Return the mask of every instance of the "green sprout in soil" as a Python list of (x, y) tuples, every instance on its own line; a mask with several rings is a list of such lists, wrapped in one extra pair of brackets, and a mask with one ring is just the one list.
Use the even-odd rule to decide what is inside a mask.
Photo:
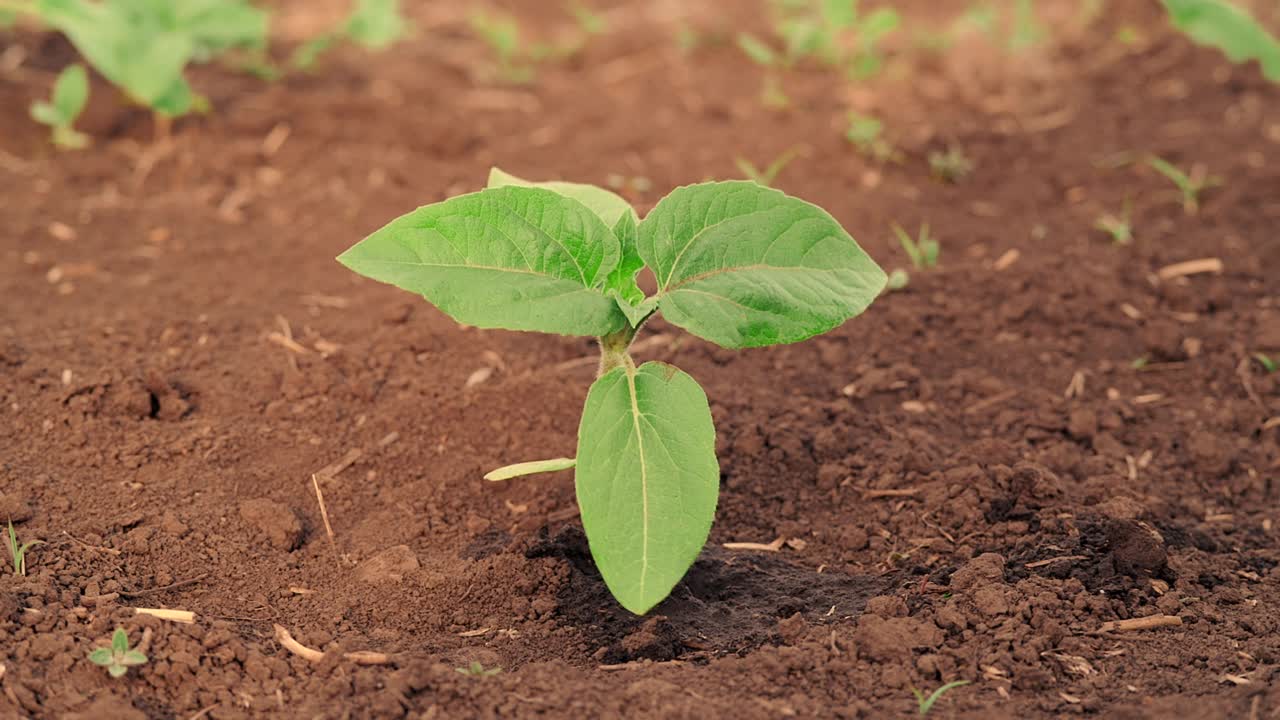
[(883, 66), (883, 57), (879, 47), (882, 40), (900, 25), (900, 15), (890, 8), (880, 8), (867, 13), (860, 12), (858, 0), (772, 0), (772, 29), (783, 47), (780, 51), (751, 33), (740, 33), (737, 38), (738, 46), (756, 62), (767, 67), (789, 68), (806, 59), (816, 59), (829, 66), (841, 69), (851, 77), (864, 78), (877, 74)]
[(775, 159), (764, 169), (757, 168), (752, 162), (741, 156), (735, 157), (735, 164), (738, 170), (749, 180), (765, 187), (771, 187), (779, 174), (788, 165), (802, 152), (802, 146), (796, 146), (785, 151)]
[(94, 649), (88, 656), (90, 662), (106, 668), (111, 677), (118, 678), (126, 674), (130, 667), (144, 664), (149, 660), (145, 654), (135, 649), (130, 649), (128, 635), (124, 628), (118, 626), (113, 634), (110, 648), (102, 647)]
[(1162, 0), (1172, 23), (1195, 43), (1219, 49), (1233, 62), (1258, 61), (1265, 78), (1280, 84), (1280, 40), (1273, 35), (1238, 3), (1227, 0)]
[(21, 576), (25, 576), (27, 567), (26, 562), (26, 553), (32, 547), (43, 543), (42, 541), (36, 540), (29, 541), (23, 544), (19, 543), (12, 521), (10, 520), (8, 524), (8, 533), (7, 542), (13, 566), (14, 575)]
[(909, 285), (910, 279), (909, 273), (904, 269), (900, 268), (896, 268), (889, 273), (886, 285), (887, 290), (892, 291), (898, 291), (904, 289)]
[(1131, 361), (1130, 366), (1131, 368), (1139, 371), (1145, 369), (1150, 362), (1150, 359), (1146, 356), (1142, 356)]
[(927, 716), (931, 711), (936, 702), (947, 692), (958, 687), (970, 684), (969, 681), (952, 681), (934, 690), (931, 694), (927, 696), (920, 690), (913, 687), (912, 691), (918, 703), (918, 715), (922, 717)]
[(311, 69), (322, 55), (340, 42), (347, 40), (370, 50), (383, 50), (392, 46), (409, 32), (410, 24), (401, 12), (399, 0), (356, 0), (353, 10), (338, 28), (315, 37), (297, 48), (292, 57), (292, 65), (301, 70)]
[(578, 32), (583, 36), (591, 36), (603, 34), (609, 29), (605, 18), (581, 2), (570, 2), (567, 7), (569, 13), (576, 23)]
[(1205, 190), (1222, 185), (1221, 178), (1209, 176), (1204, 166), (1198, 164), (1193, 166), (1190, 172), (1185, 172), (1179, 168), (1159, 157), (1153, 156), (1147, 158), (1147, 164), (1175, 184), (1181, 194), (1184, 212), (1188, 215), (1196, 215), (1200, 207), (1200, 196)]
[(0, 8), (30, 15), (64, 34), (90, 65), (135, 102), (150, 109), (157, 117), (157, 128), (167, 128), (167, 119), (207, 109), (208, 101), (194, 92), (184, 76), (188, 64), (208, 61), (233, 49), (262, 48), (267, 40), (267, 12), (254, 7), (246, 0), (202, 0), (183, 3), (129, 0), (0, 0)]
[(972, 162), (958, 145), (950, 145), (946, 151), (933, 151), (928, 154), (928, 161), (933, 175), (938, 179), (946, 183), (955, 184), (960, 182), (972, 172), (974, 166)]
[(74, 129), (74, 124), (86, 105), (89, 94), (89, 85), (87, 73), (83, 65), (77, 63), (69, 66), (60, 73), (53, 88), (50, 102), (35, 101), (29, 110), (33, 119), (51, 128), (52, 143), (60, 148), (77, 149), (87, 147), (90, 137)]
[(1099, 217), (1095, 222), (1094, 227), (1106, 233), (1111, 236), (1115, 245), (1129, 246), (1133, 240), (1133, 236), (1131, 220), (1131, 204), (1127, 200), (1119, 216), (1109, 212)]
[[(386, 225), (341, 255), (339, 261), (354, 271), (423, 296), (456, 321), (473, 327), (596, 337), (600, 346), (598, 375), (587, 394), (578, 431), (576, 457), (516, 464), (488, 474), (494, 480), (573, 467), (578, 508), (594, 561), (610, 591), (626, 610), (643, 615), (667, 597), (691, 566), (708, 539), (721, 482), (712, 418), (704, 391), (691, 376), (664, 362), (635, 363), (628, 351), (645, 322), (660, 312), (667, 322), (720, 347), (738, 349), (795, 343), (834, 329), (865, 310), (884, 288), (887, 276), (830, 214), (815, 205), (749, 181), (706, 182), (673, 189), (642, 220), (623, 198), (603, 188), (567, 182), (531, 183), (494, 169), (487, 189), (422, 207)], [(635, 278), (646, 267), (656, 281), (656, 294), (646, 297)]]
[(928, 223), (921, 224), (917, 239), (913, 239), (899, 224), (893, 223), (892, 229), (902, 248), (910, 260), (914, 268), (918, 270), (934, 268), (938, 263), (940, 252), (940, 246), (936, 239), (931, 237)]
[(489, 677), (502, 673), (501, 668), (497, 667), (487, 669), (478, 661), (472, 661), (468, 666), (455, 668), (455, 671), (461, 674), (472, 677)]
[(1276, 360), (1272, 358), (1268, 355), (1262, 352), (1256, 352), (1253, 356), (1268, 373), (1275, 373), (1280, 367)]
[(884, 138), (883, 133), (884, 126), (882, 120), (852, 111), (849, 115), (849, 122), (844, 136), (864, 156), (876, 162), (883, 163), (891, 161), (896, 158), (896, 151), (892, 144)]

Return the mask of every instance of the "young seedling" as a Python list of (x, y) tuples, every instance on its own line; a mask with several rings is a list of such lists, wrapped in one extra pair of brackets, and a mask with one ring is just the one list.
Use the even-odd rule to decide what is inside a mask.
[(106, 668), (109, 675), (114, 678), (118, 678), (126, 674), (130, 667), (144, 664), (149, 660), (145, 654), (135, 649), (130, 649), (128, 635), (124, 628), (118, 626), (113, 634), (110, 648), (102, 647), (94, 649), (88, 656), (90, 662)]
[(464, 667), (455, 668), (456, 672), (472, 677), (488, 677), (496, 675), (502, 672), (501, 668), (496, 667), (487, 669), (478, 661), (472, 661), (468, 666)]
[(945, 151), (932, 151), (927, 158), (933, 175), (941, 181), (952, 184), (958, 183), (970, 174), (973, 169), (973, 164), (959, 146), (952, 145)]
[(779, 174), (788, 165), (801, 153), (803, 147), (797, 146), (785, 151), (780, 155), (767, 167), (763, 169), (757, 168), (752, 162), (741, 156), (735, 157), (735, 164), (738, 169), (749, 180), (766, 187), (771, 187)]
[(84, 67), (79, 64), (73, 64), (64, 69), (56, 80), (49, 102), (39, 101), (32, 104), (30, 111), (32, 118), (41, 123), (50, 127), (52, 142), (60, 148), (77, 149), (86, 147), (89, 142), (88, 136), (74, 129), (74, 124), (86, 105), (89, 94), (88, 77)]
[(940, 245), (930, 234), (929, 225), (925, 223), (921, 225), (917, 239), (913, 239), (899, 224), (893, 223), (892, 229), (902, 248), (907, 255), (915, 269), (920, 270), (936, 267), (940, 253)]
[(896, 291), (901, 290), (907, 287), (910, 281), (909, 273), (904, 269), (900, 268), (896, 268), (889, 273), (886, 286), (887, 290), (892, 291)]
[(293, 54), (292, 63), (294, 67), (305, 70), (313, 67), (320, 56), (343, 40), (348, 40), (370, 50), (384, 50), (403, 38), (409, 31), (411, 25), (401, 12), (399, 0), (356, 0), (356, 5), (338, 29), (319, 35), (298, 47)]
[(581, 36), (591, 36), (603, 34), (608, 30), (608, 25), (604, 17), (594, 11), (588, 6), (580, 2), (570, 2), (567, 6), (569, 13), (577, 24), (577, 29)]
[(849, 116), (849, 124), (846, 130), (845, 136), (848, 141), (856, 147), (861, 154), (879, 163), (884, 163), (895, 159), (896, 152), (892, 144), (883, 137), (883, 122), (873, 117), (851, 112)]
[(64, 34), (93, 68), (137, 103), (151, 109), (158, 119), (171, 118), (207, 108), (208, 102), (194, 92), (183, 76), (188, 63), (206, 61), (235, 48), (262, 48), (266, 42), (267, 14), (244, 0), (189, 0), (183, 3), (160, 0), (4, 0), (0, 6), (29, 14)]
[(1189, 173), (1183, 171), (1179, 168), (1159, 157), (1152, 156), (1147, 159), (1148, 165), (1164, 176), (1176, 185), (1182, 197), (1182, 203), (1184, 211), (1187, 215), (1196, 215), (1200, 207), (1200, 194), (1206, 190), (1223, 184), (1220, 178), (1209, 176), (1204, 166), (1199, 164), (1194, 165)]
[(762, 65), (789, 68), (808, 58), (815, 58), (829, 66), (841, 68), (854, 77), (865, 77), (875, 74), (884, 65), (879, 46), (882, 39), (898, 27), (901, 18), (893, 9), (881, 8), (865, 14), (859, 12), (858, 0), (773, 0), (773, 30), (784, 48), (777, 52), (768, 44), (748, 32), (739, 34), (738, 45), (751, 58)]
[(1264, 77), (1280, 84), (1280, 41), (1237, 2), (1226, 0), (1162, 0), (1172, 23), (1194, 42), (1217, 49), (1225, 54), (1232, 62), (1239, 63), (1251, 60), (1259, 62)]
[(1131, 219), (1131, 203), (1126, 201), (1120, 215), (1109, 213), (1100, 216), (1095, 222), (1095, 228), (1109, 234), (1116, 245), (1126, 246), (1132, 244), (1133, 238)]
[(923, 717), (928, 715), (938, 700), (946, 693), (955, 688), (970, 684), (969, 681), (952, 681), (938, 688), (926, 697), (922, 691), (913, 687), (912, 691), (917, 700), (919, 716)]
[[(724, 348), (739, 349), (798, 342), (833, 329), (865, 310), (885, 287), (886, 275), (827, 211), (751, 181), (708, 182), (678, 188), (660, 200), (643, 221), (620, 195), (587, 184), (528, 182), (494, 169), (487, 189), (423, 207), (389, 223), (337, 258), (353, 271), (419, 294), (460, 323), (478, 327), (597, 337), (601, 348), (598, 376), (589, 390), (579, 425), (576, 457), (509, 466), (486, 476), (501, 479), (573, 466), (581, 519), (595, 563), (613, 596), (629, 611), (643, 615), (667, 596), (686, 573), (707, 540), (717, 504), (720, 478), (712, 419), (705, 393), (691, 376), (664, 362), (634, 363), (628, 350), (643, 324), (660, 311), (667, 322)], [(647, 297), (635, 282), (638, 271), (647, 267), (656, 279), (657, 294)]]
[(1268, 373), (1275, 373), (1280, 367), (1277, 362), (1268, 355), (1262, 352), (1256, 352), (1253, 356)]
[(519, 24), (513, 15), (476, 11), (470, 17), (471, 28), (489, 47), (495, 56), (497, 77), (503, 82), (516, 85), (531, 83), (536, 76), (535, 63), (523, 49)]
[(23, 544), (19, 544), (11, 519), (8, 524), (8, 536), (7, 540), (12, 562), (14, 575), (21, 576), (26, 576), (26, 554), (29, 549), (36, 545), (43, 544), (43, 542), (38, 540), (33, 540)]

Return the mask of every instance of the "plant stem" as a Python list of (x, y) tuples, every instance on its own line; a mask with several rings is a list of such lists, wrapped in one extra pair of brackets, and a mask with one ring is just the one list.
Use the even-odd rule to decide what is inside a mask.
[(634, 368), (634, 363), (628, 352), (628, 350), (640, 327), (633, 327), (629, 325), (620, 330), (599, 338), (601, 349), (601, 358), (598, 376), (602, 376), (608, 372), (618, 367)]

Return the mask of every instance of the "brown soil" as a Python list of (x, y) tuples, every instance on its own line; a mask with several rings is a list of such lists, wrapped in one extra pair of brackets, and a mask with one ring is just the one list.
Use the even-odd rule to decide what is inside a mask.
[[(198, 75), (217, 112), (179, 123), (170, 140), (153, 143), (149, 118), (123, 108), (100, 83), (84, 127), (100, 139), (87, 153), (56, 153), (23, 111), (72, 53), (61, 41), (27, 31), (0, 35), (0, 299), (0, 511), (34, 547), (28, 577), (0, 576), (0, 718), (478, 717), (851, 718), (914, 715), (912, 690), (968, 679), (935, 706), (934, 717), (1280, 718), (1280, 378), (1247, 358), (1280, 347), (1280, 89), (1169, 32), (1154, 2), (1117, 3), (1090, 27), (1073, 26), (1076, 2), (1042, 2), (1056, 38), (1014, 57), (974, 40), (936, 57), (907, 49), (877, 83), (851, 86), (815, 67), (786, 75), (791, 111), (761, 109), (757, 70), (724, 43), (680, 54), (669, 2), (610, 7), (627, 32), (604, 37), (527, 88), (493, 87), (467, 74), (486, 62), (454, 4), (420, 4), (421, 38), (375, 58), (344, 49), (315, 74), (270, 85), (210, 67)], [(656, 322), (644, 356), (670, 360), (705, 384), (717, 424), (724, 485), (711, 544), (673, 596), (644, 619), (618, 609), (597, 578), (575, 514), (570, 473), (490, 485), (479, 474), (507, 462), (572, 453), (578, 414), (593, 369), (591, 341), (460, 328), (420, 300), (345, 272), (331, 257), (404, 210), (477, 186), (492, 163), (529, 176), (604, 182), (609, 172), (649, 178), (653, 190), (631, 194), (644, 209), (675, 184), (733, 175), (736, 154), (762, 165), (795, 144), (807, 149), (777, 180), (778, 187), (827, 206), (886, 267), (905, 264), (887, 228), (929, 222), (943, 243), (942, 263), (840, 330), (805, 344), (745, 352), (719, 350)], [(1184, 214), (1167, 181), (1132, 159), (1150, 152), (1224, 178), (1195, 217)], [(841, 137), (849, 106), (881, 114), (903, 160), (881, 168), (858, 156)], [(152, 660), (116, 681), (85, 658), (121, 624)], [(954, 186), (931, 179), (926, 155), (951, 144), (964, 149), (977, 169)], [(1118, 247), (1092, 225), (1131, 199), (1136, 242)], [(1223, 272), (1162, 279), (1159, 268), (1207, 256), (1222, 259)], [(335, 537), (328, 540), (310, 476), (345, 457), (347, 466), (320, 479)], [(198, 616), (189, 626), (133, 614), (133, 607), (186, 609)], [(281, 647), (273, 623), (326, 656), (313, 663)], [(1129, 632), (1108, 622), (1171, 615), (1179, 624)], [(530, 0), (519, 7), (544, 32), (561, 17)], [(722, 543), (786, 541), (776, 553), (723, 549)], [(755, 3), (716, 4), (723, 17), (758, 17)], [(387, 653), (387, 664), (361, 665), (341, 656), (354, 650)], [(920, 0), (914, 22), (941, 22), (948, 14)], [(455, 671), (475, 661), (502, 673), (475, 678)], [(1111, 40), (1123, 24), (1140, 30), (1136, 46)]]

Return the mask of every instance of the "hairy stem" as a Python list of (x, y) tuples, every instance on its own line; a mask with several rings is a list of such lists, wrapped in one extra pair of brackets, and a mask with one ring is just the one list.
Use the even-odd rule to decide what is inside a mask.
[(632, 327), (628, 325), (621, 330), (599, 338), (601, 350), (601, 358), (598, 375), (601, 376), (618, 367), (634, 367), (634, 363), (628, 351), (640, 327)]

